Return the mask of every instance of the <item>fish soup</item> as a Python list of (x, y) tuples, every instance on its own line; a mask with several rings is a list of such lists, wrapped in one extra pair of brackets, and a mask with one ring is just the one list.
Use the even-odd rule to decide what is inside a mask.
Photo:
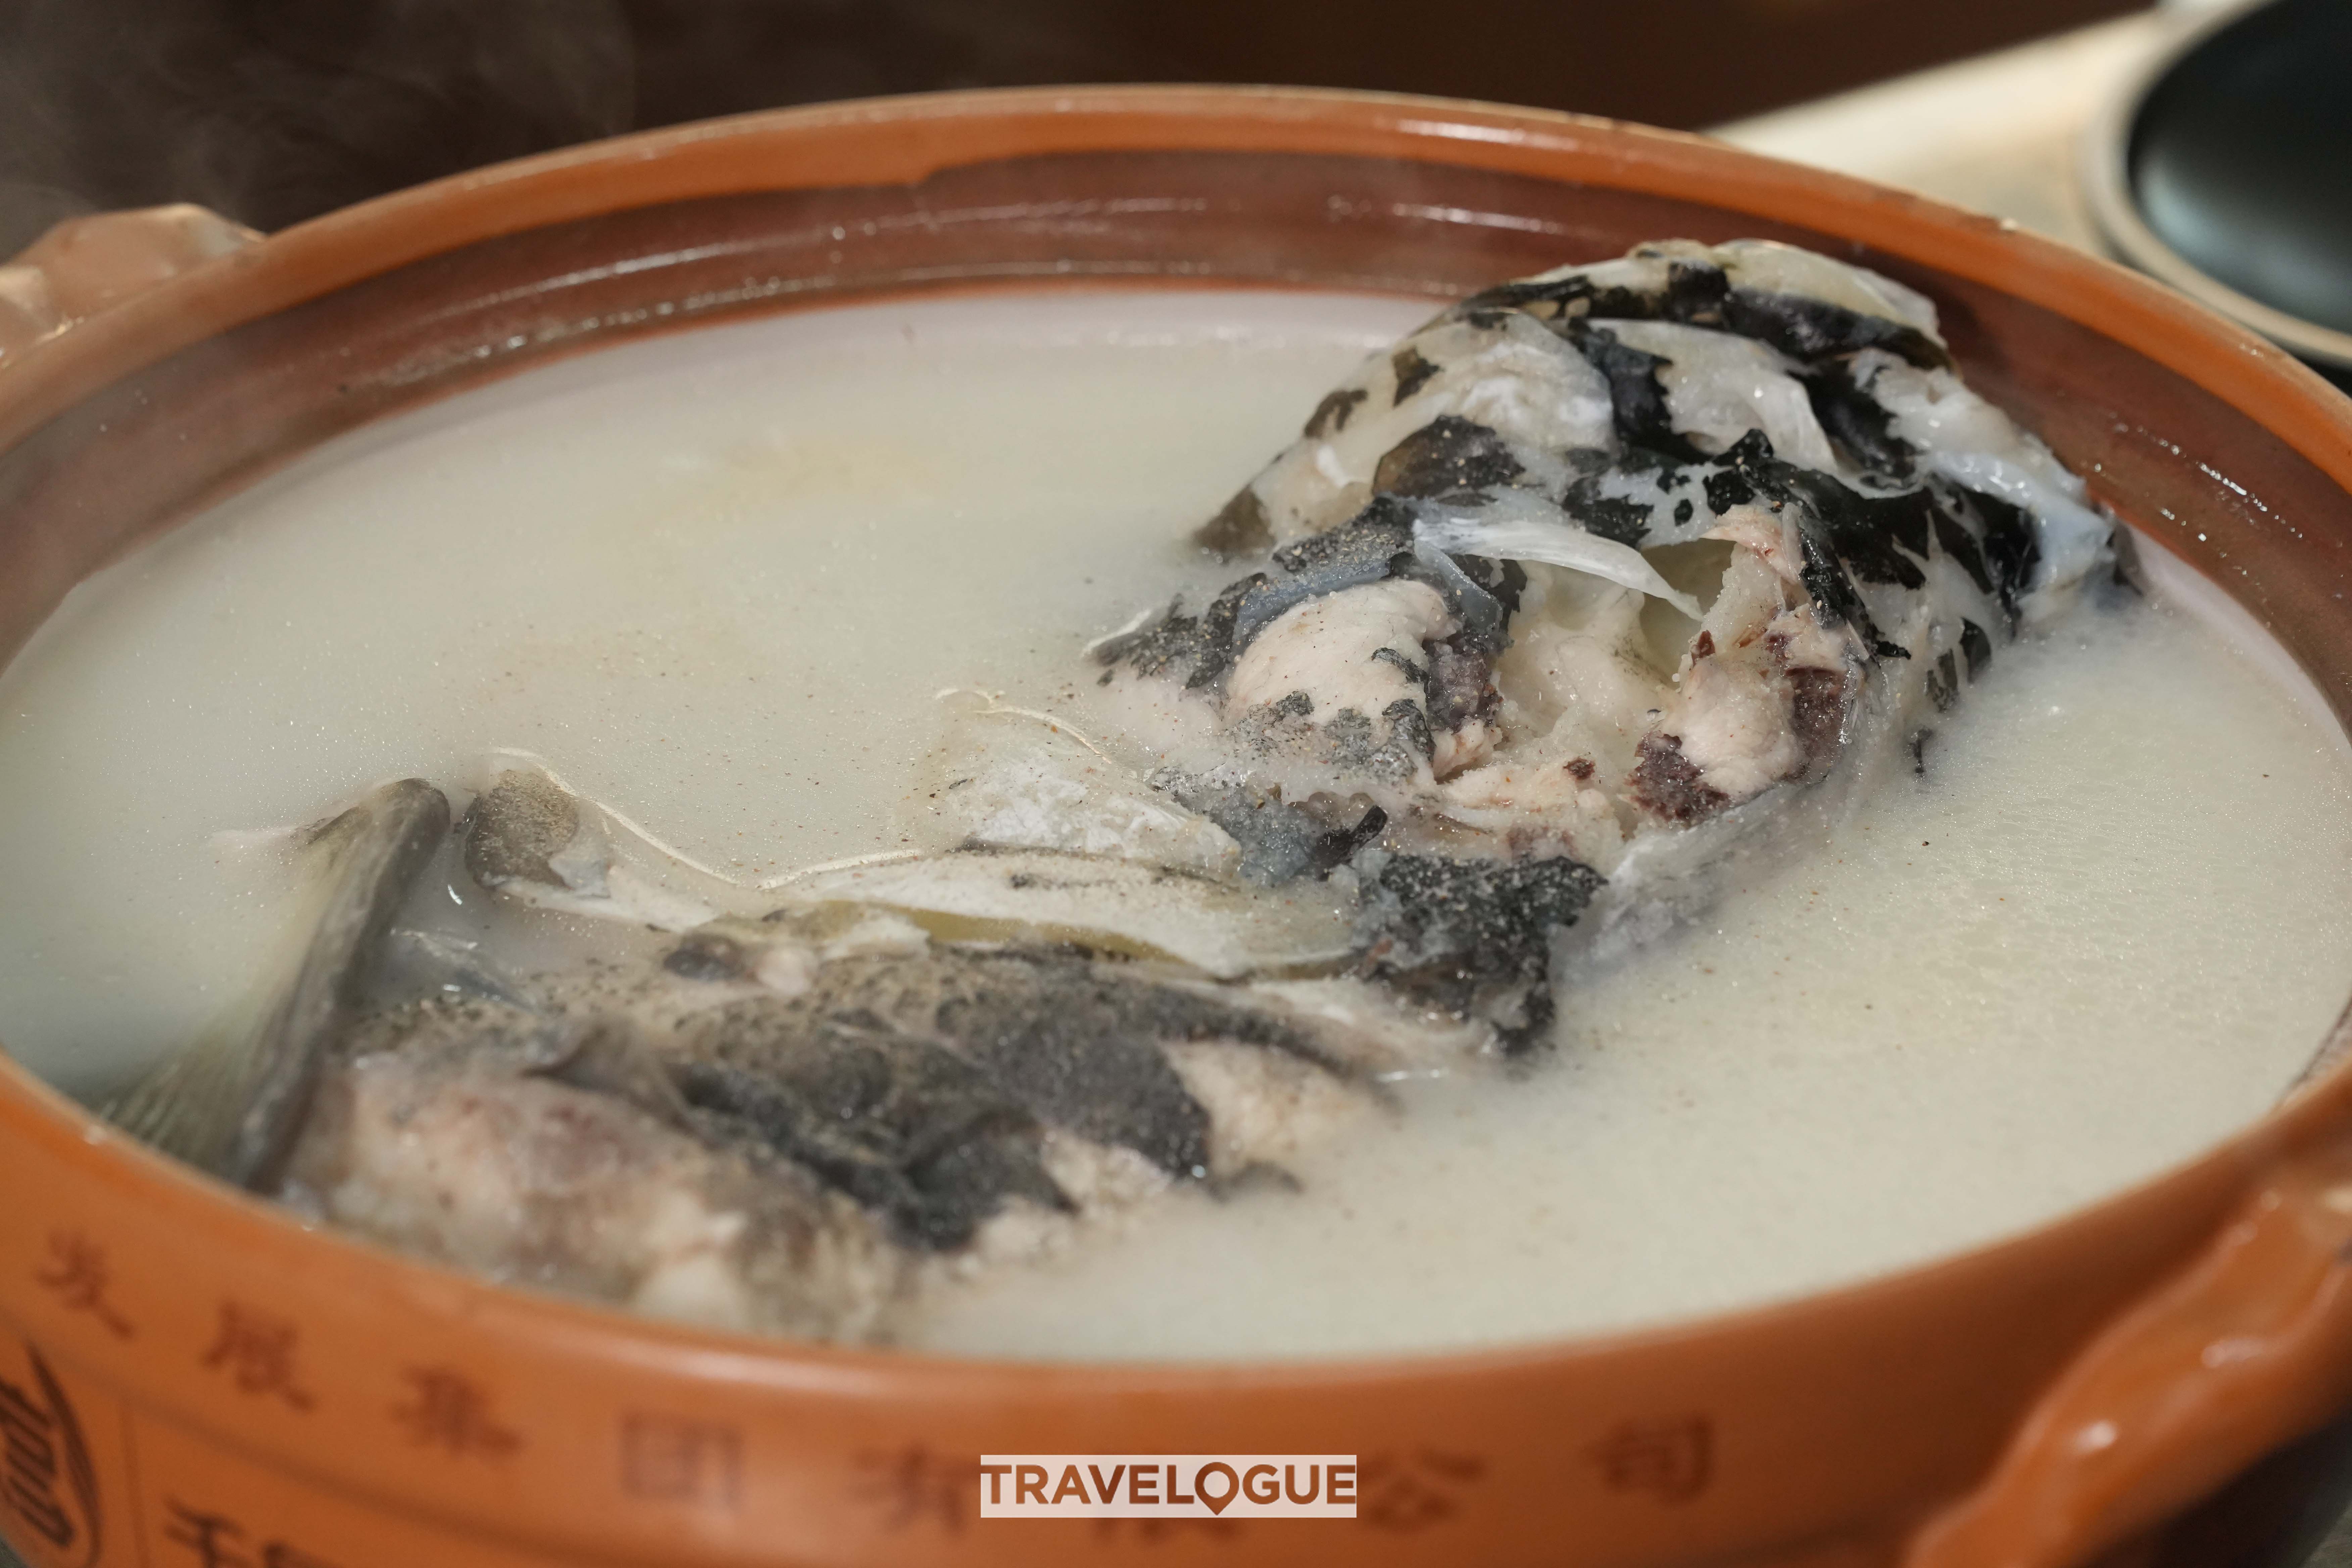
[[(286, 830), (386, 777), (434, 779), (469, 824), (397, 914), (433, 987), (469, 990), (451, 1052), (493, 1038), (538, 1097), (603, 1093), (618, 1118), (715, 1118), (782, 1148), (722, 1029), (654, 1090), (596, 1036), (551, 1036), (475, 958), (521, 991), (593, 957), (597, 1006), (684, 1035), (698, 984), (824, 1002), (829, 1065), (865, 1061), (900, 1005), (1000, 1008), (1003, 1040), (1078, 1013), (1182, 1042), (1138, 1069), (1117, 1130), (959, 1143), (985, 1171), (942, 1184), (909, 1161), (790, 1128), (790, 1183), (728, 1201), (683, 1141), (618, 1169), (597, 1223), (672, 1239), (601, 1275), (563, 1251), (569, 1209), (516, 1254), (506, 1150), (463, 1145), (480, 1227), (435, 1243), (448, 1259), (676, 1316), (986, 1354), (1106, 1357), (1311, 1355), (1514, 1341), (1684, 1317), (1842, 1284), (2021, 1229), (2179, 1161), (2263, 1112), (2294, 1079), (2343, 1004), (2352, 952), (2347, 748), (2250, 627), (2217, 615), (2158, 557), (2145, 595), (2105, 587), (1979, 660), (1959, 613), (1923, 615), (1919, 660), (1869, 654), (1933, 721), (1888, 730), (1864, 790), (1822, 788), (1799, 749), (1769, 765), (1812, 792), (1770, 842), (1638, 903), (1622, 844), (1576, 841), (1606, 872), (1541, 895), (1598, 900), (1571, 938), (1460, 999), (1411, 992), (1392, 1017), (1328, 975), (1362, 930), (1338, 900), (1426, 847), (1395, 839), (1398, 799), (1299, 784), (1272, 804), (1347, 803), (1267, 834), (1264, 782), (1239, 817), (1191, 716), (1142, 667), (1243, 574), (1190, 542), (1202, 517), (1297, 543), (1313, 506), (1359, 507), (1307, 447), (1234, 489), (1426, 306), (1368, 297), (1156, 292), (905, 302), (802, 314), (646, 342), (547, 368), (342, 438), (85, 584), (0, 680), (1, 1035), (37, 1070), (94, 1100), (228, 1014), (269, 963), (304, 877)], [(1394, 777), (1475, 774), (1478, 712), (1396, 711), (1407, 685), (1336, 702), (1284, 649), (1343, 595), (1377, 595), (1414, 647), (1453, 647), (1499, 574), (1461, 588), (1441, 564), (1502, 514), (1446, 487), (1496, 453), (1445, 449), (1382, 551), (1381, 571), (1313, 598), (1264, 599), (1227, 685), (1292, 728), (1317, 746), (1316, 713), (1381, 710), (1366, 752), (1442, 727)], [(1076, 860), (1097, 830), (1150, 847), (1148, 937), (1112, 955), (1077, 915), (1028, 921), (1072, 952), (1008, 957), (998, 905), (903, 857), (978, 840)], [(398, 1203), (351, 1179), (369, 1140), (406, 1137), (434, 1043), (404, 1042), (339, 1090), (289, 1195), (338, 1221), (404, 1239)], [(1738, 768), (1789, 737), (1660, 762), (1638, 702), (1622, 734), (1553, 760), (1580, 784), (1606, 767), (1669, 820), (1744, 810)], [(1756, 416), (1659, 379), (1674, 425), (1723, 424), (1695, 463), (1768, 427), (1784, 465), (1807, 450), (1803, 403)], [(1631, 588), (1625, 637), (1691, 639), (1710, 606), (1665, 579)], [(825, 1289), (711, 1278), (745, 1229), (772, 1236)], [(924, 1057), (922, 1116), (993, 1115), (997, 1102)], [(1653, 321), (1616, 331), (1581, 363), (1696, 352)], [(976, 942), (913, 985), (895, 965), (960, 920)], [(1385, 358), (1352, 408), (1402, 407), (1414, 364)], [(982, 868), (1036, 900), (1068, 867), (1023, 859)], [(930, 1238), (919, 1290), (878, 1284), (907, 1235)], [(1573, 596), (1572, 568), (1538, 557), (1511, 593)], [(1110, 788), (1122, 733), (1169, 787)], [(1376, 663), (1379, 682), (1429, 686), (1433, 666), (1412, 650)], [(1675, 575), (1722, 573), (1721, 542), (1693, 539)], [(1215, 984), (1247, 977), (1275, 1012), (1235, 1014)], [(1042, 1218), (1025, 1230), (962, 1200), (975, 1189)], [(1698, 689), (1672, 661), (1645, 676), (1670, 704)], [(1522, 809), (1501, 776), (1462, 812)], [(645, 1194), (692, 1188), (700, 1205), (645, 1215)], [(1079, 802), (1040, 827), (1024, 811), (1065, 788)], [(1553, 353), (1510, 321), (1496, 352)], [(566, 859), (593, 834), (609, 853), (576, 875)], [(622, 929), (594, 912), (614, 898), (646, 918)]]

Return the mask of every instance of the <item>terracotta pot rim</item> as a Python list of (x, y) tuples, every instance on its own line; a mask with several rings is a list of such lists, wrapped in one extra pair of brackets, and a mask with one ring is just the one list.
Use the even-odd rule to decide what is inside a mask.
[[(309, 285), (271, 291), (270, 311), (464, 244), (595, 214), (718, 195), (912, 182), (933, 171), (1006, 157), (1003, 131), (1026, 132), (1019, 153), (1114, 150), (1266, 151), (1264, 133), (1292, 127), (1295, 150), (1378, 155), (1413, 149), (1433, 162), (1503, 170), (1534, 166), (1547, 153), (1590, 152), (1602, 142), (1614, 165), (1581, 170), (1579, 183), (1673, 195), (1702, 194), (1708, 204), (1769, 219), (1783, 216), (1794, 193), (1840, 209), (1849, 240), (1996, 287), (2121, 340), (2233, 405), (2283, 375), (2330, 404), (2344, 395), (2296, 359), (2223, 316), (2124, 267), (1998, 219), (1900, 190), (1734, 148), (1704, 136), (1575, 113), (1428, 96), (1322, 88), (1154, 85), (967, 89), (769, 110), (639, 132), (460, 173), (303, 221), (174, 280), (31, 353), (12, 374), (43, 419), (92, 387), (89, 360), (141, 363), (264, 312), (223, 309), (222, 289), (250, 271), (310, 272)], [(950, 122), (1001, 133), (867, 161), (858, 177), (743, 181), (719, 168), (670, 168), (705, 145)], [(2352, 430), (2339, 414), (2313, 420), (2305, 407), (2273, 433), (2352, 489)], [(551, 175), (593, 168), (613, 178), (544, 199)], [(406, 222), (412, 214), (455, 210), (467, 221), (425, 229)], [(0, 416), (0, 447), (20, 437), (27, 425)], [(1957, 248), (1929, 251), (1923, 227)], [(658, 183), (629, 178), (661, 165)]]
[[(943, 168), (1067, 151), (1285, 151), (1405, 159), (1566, 178), (1544, 161), (1568, 153), (1599, 160), (1573, 176), (1582, 184), (1682, 196), (1767, 219), (1793, 210), (1856, 243), (2014, 295), (2124, 343), (2237, 407), (2263, 406), (2263, 426), (2352, 492), (2352, 403), (2305, 366), (2240, 326), (2123, 268), (1992, 218), (1864, 182), (1739, 151), (1703, 137), (1574, 114), (1410, 95), (1300, 88), (1148, 86), (977, 89), (770, 110), (631, 135), (462, 174), (306, 221), (212, 261), (42, 343), (0, 374), (0, 447), (121, 375), (209, 336), (408, 263), (483, 240), (597, 214), (747, 191), (849, 187), (910, 181)], [(419, 1299), (463, 1302), (443, 1315), (524, 1320), (608, 1361), (691, 1358), (747, 1383), (807, 1387), (919, 1377), (929, 1396), (975, 1401), (1011, 1386), (1198, 1391), (1234, 1385), (1330, 1388), (1486, 1373), (1762, 1331), (1780, 1321), (1916, 1292), (2097, 1223), (2105, 1212), (2227, 1171), (2250, 1178), (2270, 1159), (2352, 1121), (2352, 1076), (2337, 1069), (2203, 1153), (2028, 1229), (1857, 1282), (1727, 1311), (1587, 1335), (1402, 1353), (1304, 1359), (1047, 1363), (845, 1347), (669, 1324), (596, 1305), (505, 1288), (304, 1225), (282, 1206), (226, 1189), (112, 1133), (87, 1111), (0, 1053), (0, 1135), (111, 1146), (96, 1166), (109, 1182), (154, 1188), (153, 1200), (241, 1245), (298, 1258), (324, 1242)], [(693, 160), (698, 148), (751, 140), (778, 143), (951, 123), (965, 134), (953, 143), (879, 147), (841, 179), (738, 179)], [(606, 176), (597, 184), (557, 178), (576, 170)]]

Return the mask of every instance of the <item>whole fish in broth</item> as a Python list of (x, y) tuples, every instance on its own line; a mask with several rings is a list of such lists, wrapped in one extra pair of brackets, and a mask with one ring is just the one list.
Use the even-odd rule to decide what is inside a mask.
[[(2021, 630), (2057, 618), (2116, 558), (2115, 530), (2049, 451), (1958, 379), (1927, 300), (1877, 275), (1778, 244), (1670, 242), (1484, 290), (1367, 362), (1197, 536), (1238, 574), (1204, 604), (1158, 606), (1089, 648), (1093, 679), (1054, 712), (958, 692), (908, 835), (925, 847), (748, 886), (696, 865), (520, 754), (492, 759), (451, 832), (443, 795), (416, 780), (381, 789), (312, 837), (317, 918), (268, 1005), (133, 1087), (116, 1115), (172, 1151), (367, 1237), (489, 1273), (699, 1322), (877, 1341), (929, 1294), (1175, 1202), (1287, 1184), (1299, 1152), (1394, 1113), (1382, 1085), (1402, 1075), (1499, 1071), (1544, 1043), (1570, 976), (1697, 908), (1732, 856), (1789, 850), (1788, 827), (1926, 758), (1937, 720)], [(489, 892), (511, 922), (561, 919), (604, 931), (593, 955), (535, 971), (392, 908), (444, 874)]]

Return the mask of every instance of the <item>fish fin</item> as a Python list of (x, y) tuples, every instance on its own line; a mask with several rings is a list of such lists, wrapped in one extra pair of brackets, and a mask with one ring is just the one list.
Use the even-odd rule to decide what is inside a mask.
[(291, 930), (286, 963), (252, 1006), (151, 1070), (103, 1110), (108, 1120), (159, 1149), (247, 1190), (265, 1191), (278, 1180), (309, 1109), (325, 1050), (357, 1003), (371, 963), (414, 881), (449, 832), (450, 814), (446, 797), (425, 782), (408, 778), (378, 787), (354, 806), (305, 833), (303, 851), (316, 859), (312, 899)]

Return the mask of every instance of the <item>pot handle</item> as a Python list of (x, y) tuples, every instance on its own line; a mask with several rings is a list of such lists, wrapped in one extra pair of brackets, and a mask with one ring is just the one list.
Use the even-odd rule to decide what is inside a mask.
[(126, 299), (260, 238), (257, 232), (193, 203), (173, 205), (73, 217), (55, 225), (0, 270), (0, 367), (14, 363), (31, 346)]
[(1912, 1537), (1904, 1568), (2071, 1568), (2174, 1515), (2276, 1447), (2321, 1426), (2352, 1399), (2352, 1146), (2334, 1144), (2286, 1158), (2230, 1216), (2203, 1252), (2102, 1329), (2044, 1391), (1979, 1488), (1932, 1518)]

